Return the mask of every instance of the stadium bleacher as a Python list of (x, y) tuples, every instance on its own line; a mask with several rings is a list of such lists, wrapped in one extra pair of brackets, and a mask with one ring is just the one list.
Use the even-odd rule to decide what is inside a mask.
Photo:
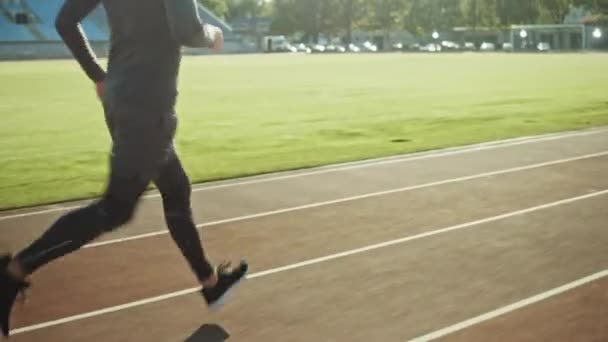
[(105, 10), (104, 6), (98, 6), (88, 15), (87, 19), (94, 23), (101, 29), (105, 32), (108, 32), (109, 30), (107, 23), (106, 11)]
[(0, 1), (0, 41), (7, 41), (11, 42), (18, 41), (33, 41), (35, 38), (30, 31), (27, 26), (15, 23), (17, 15), (25, 12), (25, 11), (20, 1), (13, 0), (9, 1), (3, 0), (5, 1)]
[[(88, 35), (90, 33), (86, 29), (87, 25), (94, 26), (90, 24), (95, 24), (96, 28), (101, 29), (102, 32), (109, 32), (109, 27), (105, 15), (105, 11), (103, 7), (104, 6), (100, 6), (91, 13), (89, 15), (83, 24)], [(229, 36), (232, 29), (228, 24), (216, 16), (210, 11), (202, 5), (199, 5), (199, 15), (203, 21), (220, 27), (224, 31), (225, 35)], [(55, 0), (27, 0), (30, 1), (57, 1)]]
[(36, 26), (40, 32), (44, 35), (47, 40), (61, 40), (55, 29), (54, 24), (55, 18), (63, 2), (55, 0), (28, 0), (27, 3), (30, 9), (37, 18)]
[[(8, 12), (19, 10), (28, 12), (34, 19), (32, 23), (35, 29), (42, 34), (43, 40), (52, 41), (59, 41), (60, 39), (54, 25), (56, 16), (64, 0), (21, 0), (22, 6), (16, 2), (4, 0), (2, 3), (3, 8)], [(27, 29), (23, 30), (6, 16), (3, 19), (2, 33), (0, 36), (0, 41), (10, 41), (31, 40), (35, 39), (32, 34), (29, 34)], [(90, 14), (82, 23), (82, 27), (88, 38), (93, 41), (107, 41), (109, 38), (107, 31), (100, 27), (101, 21), (93, 21)], [(103, 17), (104, 13), (96, 9), (95, 14), (97, 18)]]
[(109, 38), (109, 34), (103, 31), (94, 23), (89, 19), (86, 19), (82, 24), (83, 31), (84, 31), (87, 36), (88, 39), (92, 41), (107, 41)]
[[(66, 57), (70, 55), (64, 47), (55, 27), (55, 20), (64, 0), (0, 0), (0, 59), (34, 56), (42, 57), (46, 55), (54, 57), (61, 55)], [(104, 6), (99, 6), (90, 13), (80, 25), (90, 41), (98, 47), (101, 51), (105, 50), (110, 39), (108, 23)], [(242, 40), (241, 36), (232, 32), (232, 28), (227, 23), (203, 6), (199, 4), (199, 15), (203, 21), (220, 27), (224, 32), (224, 53), (238, 53), (251, 50)], [(207, 53), (205, 49), (190, 49), (187, 53)], [(28, 17), (26, 22), (18, 23), (24, 16)], [(11, 46), (19, 46), (15, 49), (11, 49)], [(19, 20), (14, 17), (19, 14)]]
[(18, 25), (8, 18), (3, 14), (0, 17), (0, 41), (12, 42), (23, 41), (34, 41), (35, 38), (25, 25)]
[[(14, 41), (25, 40), (27, 41), (35, 39), (28, 29), (14, 23), (11, 19), (11, 13), (21, 12), (28, 12), (34, 19), (31, 24), (43, 35), (46, 40), (54, 41), (61, 40), (55, 29), (54, 22), (57, 14), (64, 0), (0, 0), (0, 4), (3, 10), (2, 20), (0, 23), (2, 30), (0, 34), (0, 41)], [(89, 39), (99, 41), (105, 41), (109, 40), (109, 30), (105, 16), (105, 11), (102, 6), (98, 6), (83, 22), (82, 27)], [(219, 26), (228, 34), (231, 30), (230, 26), (201, 5), (199, 9), (202, 19), (212, 24)]]
[(16, 1), (12, 0), (14, 1), (5, 1), (3, 4), (4, 9), (12, 13), (14, 13), (18, 12), (22, 10), (22, 6), (21, 1)]

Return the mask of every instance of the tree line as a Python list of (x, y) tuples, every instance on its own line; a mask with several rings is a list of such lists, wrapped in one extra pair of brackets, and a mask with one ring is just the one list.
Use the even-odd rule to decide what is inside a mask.
[(304, 33), (307, 38), (316, 41), (320, 34), (331, 35), (344, 35), (348, 41), (354, 29), (372, 30), (388, 32), (399, 30), (407, 30), (415, 34), (427, 34), (436, 30), (445, 30), (460, 26), (466, 26), (474, 29), (482, 27), (501, 28), (516, 24), (561, 23), (569, 11), (571, 5), (580, 6), (593, 13), (600, 14), (608, 14), (608, 0), (198, 0), (219, 16), (228, 20), (238, 17), (269, 16), (273, 20), (271, 28), (272, 32), (289, 35), (298, 32)]

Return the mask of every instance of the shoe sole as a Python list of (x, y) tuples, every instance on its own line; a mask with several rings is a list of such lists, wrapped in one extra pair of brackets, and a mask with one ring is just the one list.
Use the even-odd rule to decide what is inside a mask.
[(237, 281), (219, 298), (213, 303), (212, 304), (208, 304), (208, 307), (211, 312), (215, 312), (219, 310), (224, 304), (228, 296), (232, 293), (240, 286), (242, 282), (246, 280), (246, 276), (243, 276), (242, 278)]

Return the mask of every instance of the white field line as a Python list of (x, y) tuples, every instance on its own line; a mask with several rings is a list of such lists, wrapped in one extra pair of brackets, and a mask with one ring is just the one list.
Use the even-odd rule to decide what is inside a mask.
[[(197, 186), (193, 188), (193, 192), (205, 191), (263, 183), (315, 175), (334, 172), (345, 171), (356, 169), (396, 163), (407, 162), (462, 154), (541, 142), (551, 141), (584, 136), (606, 133), (608, 129), (604, 128), (534, 136), (495, 141), (466, 146), (389, 157), (346, 163), (324, 166), (316, 168), (312, 168), (305, 171), (291, 171), (275, 173), (270, 173), (265, 175), (237, 180), (227, 181), (223, 183)], [(60, 205), (46, 209), (23, 212), (23, 213), (0, 216), (0, 221), (50, 213), (61, 211), (67, 211), (79, 208), (83, 205)], [(161, 196), (155, 192), (143, 196), (143, 198), (157, 198)]]
[[(346, 251), (308, 260), (251, 274), (247, 276), (248, 280), (265, 277), (271, 275), (317, 264), (396, 245), (431, 237), (459, 230), (462, 230), (480, 225), (510, 218), (567, 204), (608, 194), (608, 189), (595, 192), (580, 196), (573, 197), (503, 214), (461, 224), (450, 226), (443, 228), (405, 237)], [(152, 297), (143, 299), (115, 306), (108, 307), (101, 309), (19, 328), (10, 331), (12, 335), (20, 334), (99, 316), (116, 312), (189, 294), (199, 291), (200, 287), (195, 287)]]
[[(275, 210), (240, 216), (197, 224), (197, 228), (211, 227), (220, 225), (282, 214), (337, 204), (387, 195), (443, 185), (499, 175), (524, 171), (539, 168), (570, 162), (599, 157), (608, 155), (607, 151), (592, 154), (540, 163), (472, 175), (438, 181), (405, 187), (341, 198), (327, 201), (318, 202)], [(168, 230), (164, 229), (148, 233), (135, 235), (127, 237), (114, 239), (88, 244), (83, 248), (90, 248), (119, 243), (136, 240), (167, 234)]]
[(558, 295), (597, 280), (602, 278), (608, 276), (608, 270), (602, 271), (586, 277), (536, 295), (509, 305), (501, 307), (486, 313), (458, 323), (453, 325), (413, 339), (409, 340), (409, 342), (425, 342), (432, 341), (445, 336), (470, 327), (511, 312), (539, 302)]

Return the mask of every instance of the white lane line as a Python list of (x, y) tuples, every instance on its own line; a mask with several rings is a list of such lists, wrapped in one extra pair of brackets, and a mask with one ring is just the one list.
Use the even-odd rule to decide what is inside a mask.
[[(259, 278), (282, 272), (293, 270), (341, 258), (400, 244), (477, 226), (488, 223), (547, 209), (608, 194), (608, 189), (565, 199), (541, 205), (465, 223), (451, 226), (419, 234), (404, 237), (384, 242), (321, 257), (307, 260), (300, 262), (251, 274), (246, 279), (252, 279)], [(193, 293), (197, 292), (200, 288), (194, 287), (154, 297), (147, 298), (140, 300), (72, 316), (28, 326), (12, 330), (10, 334), (20, 334), (98, 316), (116, 312)]]
[[(312, 168), (307, 171), (289, 171), (276, 173), (272, 173), (256, 177), (252, 179), (235, 180), (224, 183), (208, 185), (203, 185), (193, 188), (192, 192), (206, 191), (239, 186), (270, 182), (334, 172), (345, 171), (382, 165), (436, 158), (508, 147), (534, 143), (550, 141), (606, 133), (608, 129), (601, 128), (580, 131), (533, 136), (488, 142), (461, 147), (456, 147), (424, 152), (345, 163)], [(2, 216), (0, 216), (0, 221), (50, 213), (61, 211), (67, 211), (79, 208), (83, 205), (60, 206), (46, 209)], [(143, 198), (157, 198), (161, 196), (156, 192), (143, 196)]]
[(409, 340), (409, 342), (425, 342), (434, 340), (483, 322), (525, 307), (558, 295), (584, 285), (608, 276), (608, 269), (589, 276), (536, 295), (523, 300), (497, 309), (467, 320), (458, 323), (440, 330)]
[[(286, 208), (276, 210), (241, 216), (198, 224), (197, 228), (208, 227), (260, 218), (309, 209), (376, 197), (426, 188), (471, 180), (493, 176), (524, 171), (538, 168), (599, 157), (608, 156), (608, 151), (575, 157), (506, 169), (488, 172), (467, 176), (432, 182), (399, 188), (347, 197)], [(90, 248), (119, 243), (136, 240), (167, 234), (168, 230), (164, 229), (158, 231), (92, 243), (85, 246), (82, 248)]]

